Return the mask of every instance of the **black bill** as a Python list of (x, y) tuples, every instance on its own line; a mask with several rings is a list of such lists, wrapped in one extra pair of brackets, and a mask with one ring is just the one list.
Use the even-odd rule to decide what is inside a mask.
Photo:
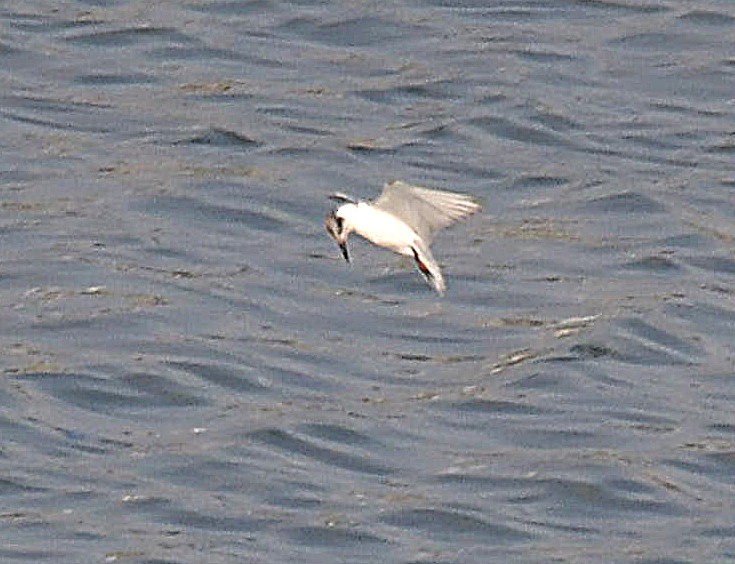
[(347, 244), (345, 243), (339, 243), (339, 246), (343, 256), (346, 261), (346, 262), (350, 263), (350, 259), (348, 251)]

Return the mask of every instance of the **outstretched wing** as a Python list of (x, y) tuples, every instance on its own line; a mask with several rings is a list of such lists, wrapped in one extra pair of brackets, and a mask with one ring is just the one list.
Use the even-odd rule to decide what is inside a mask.
[(380, 197), (375, 200), (372, 205), (399, 218), (411, 227), (424, 241), (428, 245), (437, 231), (481, 210), (481, 206), (470, 197), (462, 194), (425, 188), (408, 184), (401, 181), (394, 181), (385, 184)]

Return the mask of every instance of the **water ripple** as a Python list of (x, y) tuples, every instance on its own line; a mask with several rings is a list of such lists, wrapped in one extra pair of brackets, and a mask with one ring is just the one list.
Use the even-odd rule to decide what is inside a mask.
[[(125, 3), (121, 2), (44, 3), (7, 0), (0, 11), (3, 95), (0, 101), (0, 250), (1, 494), (0, 560), (44, 562), (199, 562), (304, 562), (717, 562), (733, 560), (734, 405), (735, 231), (733, 148), (735, 53), (728, 32), (735, 18), (732, 4), (713, 0), (687, 5), (654, 1), (412, 1), (395, 5), (298, 1)], [(352, 236), (353, 263), (346, 264), (322, 226), (335, 190), (370, 200), (391, 178), (471, 194), (483, 202), (483, 213), (438, 235), (432, 246), (450, 285), (439, 299), (410, 263)]]
[(334, 448), (321, 447), (312, 441), (300, 438), (292, 434), (276, 429), (264, 429), (249, 434), (248, 439), (287, 451), (292, 454), (308, 457), (326, 464), (335, 466), (355, 472), (376, 475), (387, 475), (393, 472), (390, 468), (371, 462), (368, 458), (343, 452)]

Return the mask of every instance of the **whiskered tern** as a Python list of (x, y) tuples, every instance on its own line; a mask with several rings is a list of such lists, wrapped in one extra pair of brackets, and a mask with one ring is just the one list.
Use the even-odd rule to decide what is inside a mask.
[(420, 272), (441, 296), (447, 288), (438, 264), (432, 255), (430, 245), (436, 232), (481, 210), (481, 206), (470, 197), (462, 194), (419, 187), (400, 181), (392, 181), (384, 185), (381, 195), (375, 200), (367, 202), (358, 201), (342, 193), (332, 194), (329, 198), (342, 204), (325, 217), (325, 228), (338, 244), (345, 260), (351, 262), (347, 246), (347, 238), (352, 231), (376, 245), (413, 258)]

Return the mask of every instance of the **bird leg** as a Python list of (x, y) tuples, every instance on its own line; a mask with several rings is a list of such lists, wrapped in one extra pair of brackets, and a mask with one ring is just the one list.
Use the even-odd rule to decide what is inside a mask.
[(432, 274), (424, 262), (421, 260), (417, 251), (414, 247), (411, 247), (418, 269), (427, 280), (433, 280), (433, 276)]

